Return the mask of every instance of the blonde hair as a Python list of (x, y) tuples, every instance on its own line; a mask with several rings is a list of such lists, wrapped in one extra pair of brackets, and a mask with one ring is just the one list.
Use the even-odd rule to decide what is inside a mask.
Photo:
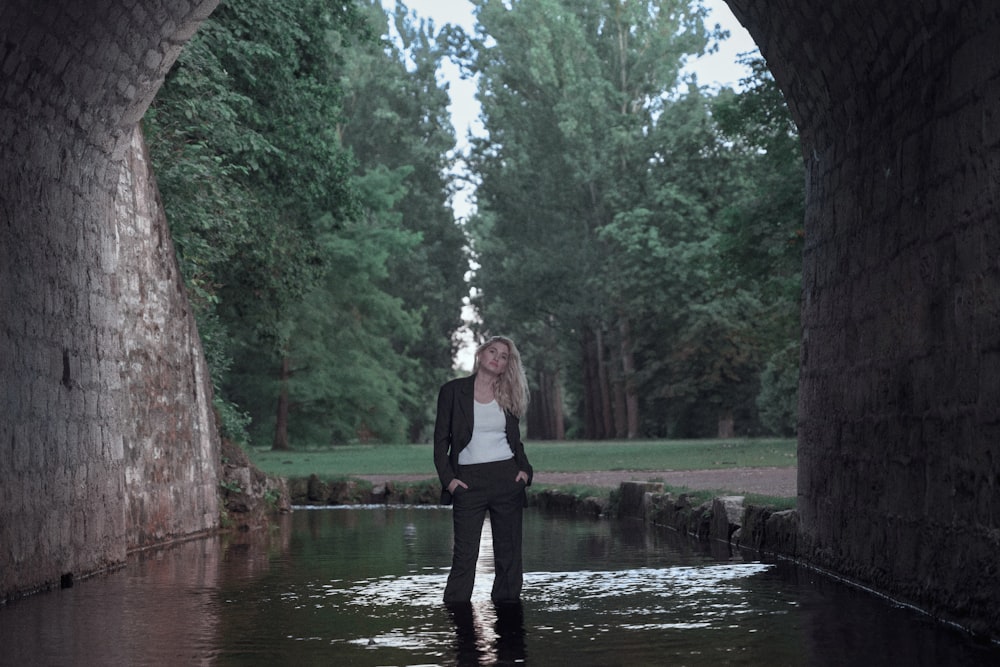
[(501, 343), (508, 347), (509, 353), (507, 365), (504, 371), (497, 379), (494, 389), (494, 394), (498, 404), (505, 410), (519, 418), (523, 417), (527, 410), (529, 399), (529, 390), (520, 355), (513, 341), (509, 338), (502, 336), (491, 336), (476, 348), (473, 374), (479, 370), (481, 353), (492, 344)]

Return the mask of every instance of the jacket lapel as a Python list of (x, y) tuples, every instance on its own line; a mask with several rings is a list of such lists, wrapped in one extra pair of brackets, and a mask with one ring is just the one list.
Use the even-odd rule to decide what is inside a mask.
[(474, 392), (475, 374), (468, 377), (467, 381), (461, 383), (459, 388), (458, 405), (461, 417), (460, 422), (465, 428), (464, 432), (455, 435), (459, 437), (457, 441), (463, 448), (471, 439), (474, 421)]

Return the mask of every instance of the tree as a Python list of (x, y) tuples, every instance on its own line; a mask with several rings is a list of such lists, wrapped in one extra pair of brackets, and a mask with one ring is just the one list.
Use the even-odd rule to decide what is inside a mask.
[(789, 343), (795, 339), (797, 270), (802, 214), (802, 173), (787, 112), (762, 63), (755, 63), (745, 91), (711, 94), (692, 80), (678, 87), (678, 75), (685, 56), (701, 52), (722, 35), (704, 30), (702, 6), (667, 2), (525, 0), (506, 2), (477, 2), (479, 25), (468, 67), (480, 75), (480, 95), (488, 137), (475, 144), (471, 161), (479, 181), (479, 214), (470, 225), (479, 268), (474, 277), (484, 322), (510, 322), (539, 366), (533, 385), (543, 404), (537, 428), (551, 434), (552, 395), (578, 404), (578, 420), (567, 430), (589, 438), (750, 433), (761, 429), (759, 413), (788, 414), (784, 406), (765, 409), (761, 400), (787, 405)]
[[(640, 420), (636, 378), (633, 313), (621, 306), (624, 286), (617, 267), (606, 262), (609, 239), (601, 234), (622, 211), (648, 209), (647, 174), (658, 149), (651, 139), (686, 54), (700, 53), (708, 45), (703, 8), (682, 2), (648, 2), (529, 0), (510, 3), (477, 1), (479, 25), (471, 68), (480, 75), (480, 96), (488, 138), (476, 143), (471, 162), (481, 183), (476, 195), (482, 213), (474, 222), (474, 245), (481, 268), (475, 277), (484, 294), (479, 304), (487, 321), (510, 321), (546, 363), (575, 374), (585, 437), (638, 436)], [(536, 388), (544, 394), (552, 382), (537, 382)]]
[(409, 253), (419, 242), (419, 238), (372, 213), (365, 219), (322, 236), (320, 241), (333, 266), (319, 286), (302, 302), (289, 335), (287, 387), (289, 410), (295, 417), (288, 425), (289, 439), (294, 442), (324, 445), (352, 442), (400, 442), (406, 439), (410, 409), (420, 398), (416, 389), (421, 368), (418, 359), (404, 353), (421, 338), (420, 314), (409, 309), (383, 287), (389, 275), (389, 256)]
[[(448, 54), (442, 30), (418, 17), (398, 1), (394, 15), (388, 17), (399, 37), (400, 47), (384, 36), (381, 42), (353, 45), (345, 55), (343, 85), (345, 93), (344, 118), (339, 129), (343, 143), (350, 148), (357, 163), (356, 173), (385, 169), (397, 171), (403, 190), (391, 208), (398, 214), (400, 227), (419, 236), (420, 241), (404, 252), (391, 253), (387, 258), (389, 276), (384, 287), (418, 317), (423, 334), (407, 346), (407, 354), (420, 365), (410, 378), (415, 396), (407, 413), (410, 441), (425, 439), (431, 428), (433, 398), (440, 384), (451, 377), (457, 342), (453, 335), (461, 325), (461, 302), (469, 290), (464, 276), (468, 269), (467, 239), (448, 204), (452, 191), (448, 173), (452, 166), (449, 156), (455, 145), (454, 131), (450, 123), (448, 90), (436, 81), (440, 62)], [(372, 0), (367, 10), (370, 24), (388, 34), (387, 18), (378, 1)]]
[[(376, 3), (331, 5), (314, 0), (288, 5), (253, 0), (220, 6), (172, 71), (149, 116), (148, 126), (168, 216), (177, 239), (183, 272), (197, 304), (199, 324), (210, 340), (210, 362), (229, 436), (281, 448), (353, 441), (398, 441), (426, 430), (430, 390), (451, 374), (452, 330), (458, 326), (465, 265), (464, 236), (447, 211), (446, 155), (455, 143), (446, 117), (447, 93), (436, 85), (434, 71), (440, 54), (433, 31), (399, 15), (399, 26), (411, 47), (405, 55), (375, 37), (386, 29), (386, 17)], [(408, 56), (419, 62), (413, 75), (404, 66)]]
[(723, 219), (724, 229), (719, 255), (729, 281), (753, 287), (761, 297), (763, 309), (759, 322), (763, 364), (756, 406), (768, 431), (785, 435), (795, 433), (798, 374), (799, 310), (804, 214), (804, 168), (798, 136), (782, 95), (760, 54), (745, 54), (743, 62), (751, 72), (742, 82), (744, 90), (738, 94), (730, 92), (719, 96), (713, 108), (722, 137), (736, 149), (742, 149), (748, 161), (746, 173), (753, 175), (742, 197), (727, 208)]

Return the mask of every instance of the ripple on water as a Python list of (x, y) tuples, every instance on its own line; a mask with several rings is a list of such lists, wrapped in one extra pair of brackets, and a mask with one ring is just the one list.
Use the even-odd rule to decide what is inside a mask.
[[(641, 596), (645, 601), (661, 599), (670, 601), (672, 608), (689, 600), (703, 610), (708, 600), (725, 609), (745, 608), (749, 606), (736, 594), (740, 588), (737, 582), (768, 570), (772, 565), (760, 563), (744, 563), (696, 567), (642, 568), (619, 570), (589, 570), (562, 572), (530, 572), (525, 574), (524, 602), (550, 609), (565, 608), (576, 609), (590, 601), (613, 599), (618, 602), (631, 596)], [(340, 598), (340, 603), (367, 607), (405, 605), (419, 607), (439, 605), (447, 573), (443, 571), (438, 573), (379, 577), (356, 581), (345, 587), (327, 583), (319, 585), (321, 593), (330, 598)], [(472, 600), (489, 599), (490, 576), (479, 576)]]
[[(753, 610), (745, 598), (742, 581), (773, 567), (767, 564), (747, 563), (683, 567), (526, 573), (523, 603), (532, 610), (533, 633), (592, 639), (614, 631), (649, 632), (668, 630), (681, 631), (733, 625), (734, 619)], [(421, 652), (448, 646), (453, 639), (453, 630), (440, 626), (441, 600), (447, 569), (429, 574), (375, 577), (355, 581), (318, 583), (304, 596), (310, 599), (322, 596), (323, 604), (391, 622), (362, 635), (340, 637), (335, 642), (373, 650), (389, 648)], [(490, 576), (479, 576), (472, 602), (480, 626), (488, 628), (496, 622), (496, 612), (489, 600)]]

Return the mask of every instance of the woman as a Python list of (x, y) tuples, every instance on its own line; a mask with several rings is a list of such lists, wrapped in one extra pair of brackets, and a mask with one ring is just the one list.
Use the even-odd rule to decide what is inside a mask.
[(465, 603), (471, 600), (481, 533), (485, 516), (489, 511), (493, 540), (495, 575), (491, 596), (496, 604), (519, 601), (523, 571), (521, 549), (523, 508), (526, 502), (525, 486), (530, 485), (533, 473), (520, 438), (519, 420), (525, 413), (528, 401), (528, 389), (519, 353), (510, 338), (493, 336), (477, 348), (472, 376), (447, 382), (439, 392), (434, 439), (434, 461), (442, 486), (441, 503), (453, 505), (454, 540), (452, 565), (444, 595), (445, 603)]

